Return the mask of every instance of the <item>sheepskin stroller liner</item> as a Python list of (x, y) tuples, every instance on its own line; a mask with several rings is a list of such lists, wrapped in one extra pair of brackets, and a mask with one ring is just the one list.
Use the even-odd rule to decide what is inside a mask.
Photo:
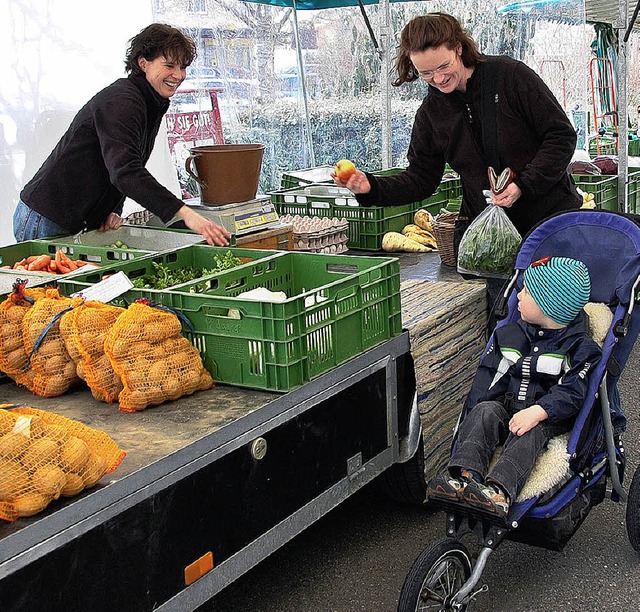
[[(625, 422), (620, 407), (616, 383), (632, 350), (640, 329), (640, 217), (598, 210), (581, 210), (557, 214), (536, 226), (524, 239), (515, 262), (513, 275), (505, 288), (503, 299), (508, 311), (497, 327), (519, 319), (517, 292), (521, 289), (523, 272), (532, 262), (547, 256), (567, 256), (583, 261), (589, 270), (592, 282), (590, 302), (607, 305), (613, 316), (602, 345), (603, 358), (590, 374), (586, 399), (569, 434), (567, 443), (568, 469), (565, 476), (550, 489), (525, 500), (513, 503), (504, 524), (458, 504), (439, 504), (447, 511), (446, 538), (432, 544), (416, 559), (403, 585), (398, 610), (465, 610), (478, 593), (488, 589), (477, 585), (489, 555), (505, 538), (553, 550), (561, 550), (578, 528), (593, 507), (605, 499), (608, 478), (611, 482), (612, 501), (626, 501), (627, 497), (622, 485), (625, 460), (621, 437)], [(631, 487), (627, 509), (627, 531), (633, 547), (640, 551), (640, 468)], [(474, 563), (460, 538), (472, 533), (483, 545)], [(467, 415), (462, 412), (459, 422)]]

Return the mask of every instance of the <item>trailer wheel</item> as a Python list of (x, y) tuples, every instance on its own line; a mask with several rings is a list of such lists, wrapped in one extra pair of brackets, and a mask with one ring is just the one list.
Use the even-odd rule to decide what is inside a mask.
[(426, 503), (427, 482), (425, 478), (424, 445), (421, 436), (416, 452), (407, 462), (394, 464), (382, 473), (375, 481), (380, 491), (386, 496), (398, 502), (415, 505), (422, 505)]
[(404, 582), (400, 595), (398, 606), (398, 612), (418, 612), (422, 610), (458, 611), (462, 612), (467, 609), (467, 605), (458, 605), (454, 608), (451, 603), (453, 597), (467, 581), (471, 574), (471, 560), (467, 548), (460, 542), (452, 538), (445, 538), (434, 543), (422, 552), (414, 562)]
[(629, 540), (635, 551), (640, 552), (640, 465), (636, 470), (630, 487), (626, 504), (626, 527)]

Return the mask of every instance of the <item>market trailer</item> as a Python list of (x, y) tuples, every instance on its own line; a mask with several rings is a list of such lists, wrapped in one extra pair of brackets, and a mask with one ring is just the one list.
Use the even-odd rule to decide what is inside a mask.
[(11, 383), (0, 386), (0, 401), (38, 406), (106, 431), (128, 454), (120, 468), (98, 486), (70, 500), (54, 502), (38, 516), (0, 525), (0, 601), (3, 612), (31, 609), (62, 610), (193, 610), (399, 460), (399, 440), (407, 434), (414, 398), (415, 382), (407, 332), (403, 333), (286, 395), (222, 386), (135, 414), (118, 413), (117, 406), (96, 402), (86, 389), (51, 399), (38, 398)]

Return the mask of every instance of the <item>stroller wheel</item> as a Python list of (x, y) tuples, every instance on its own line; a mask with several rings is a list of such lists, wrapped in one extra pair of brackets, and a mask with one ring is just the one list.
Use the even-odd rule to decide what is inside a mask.
[(630, 487), (626, 504), (626, 527), (629, 540), (635, 551), (640, 552), (640, 465), (636, 470)]
[(404, 582), (400, 595), (398, 607), (398, 612), (443, 611), (463, 611), (467, 609), (466, 605), (453, 607), (452, 602), (453, 597), (460, 589), (470, 576), (472, 563), (467, 548), (460, 542), (451, 537), (435, 542), (422, 552), (413, 564)]

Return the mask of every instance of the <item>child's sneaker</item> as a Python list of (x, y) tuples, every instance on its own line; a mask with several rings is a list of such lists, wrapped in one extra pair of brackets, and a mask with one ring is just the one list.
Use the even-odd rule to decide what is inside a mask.
[(464, 502), (473, 507), (494, 515), (501, 518), (506, 518), (509, 510), (509, 503), (504, 492), (494, 485), (490, 484), (484, 484), (472, 481), (465, 487), (462, 498)]
[(428, 498), (454, 502), (459, 502), (469, 481), (463, 477), (459, 478), (453, 477), (447, 470), (434, 478), (429, 485), (428, 490)]

